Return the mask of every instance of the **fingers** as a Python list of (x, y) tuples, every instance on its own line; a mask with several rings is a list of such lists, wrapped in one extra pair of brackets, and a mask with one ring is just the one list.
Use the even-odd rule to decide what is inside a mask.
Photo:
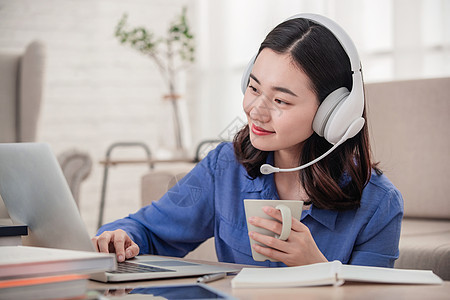
[(256, 244), (254, 244), (253, 247), (255, 250), (257, 252), (261, 254), (271, 258), (278, 261), (284, 261), (287, 254), (281, 251), (271, 248), (266, 247)]
[(130, 238), (123, 232), (116, 230), (112, 240), (114, 247), (118, 263), (119, 262), (123, 262), (125, 259), (125, 242), (129, 240)]
[(138, 255), (139, 253), (139, 246), (135, 243), (132, 241), (131, 240), (132, 245), (127, 248), (126, 249), (126, 259), (129, 259), (134, 257)]
[(115, 252), (118, 262), (122, 262), (126, 259), (131, 258), (135, 256), (139, 253), (139, 248), (137, 244), (132, 241), (125, 231), (119, 229), (114, 231), (106, 231), (96, 237), (92, 238), (92, 241), (97, 251), (106, 253)]
[(276, 219), (281, 222), (282, 222), (282, 215), (280, 210), (270, 206), (264, 206), (262, 209), (266, 214)]
[[(281, 222), (282, 222), (282, 216), (280, 210), (277, 209), (270, 206), (266, 206), (262, 208), (265, 213)], [(291, 229), (298, 232), (302, 232), (309, 231), (308, 227), (302, 223), (298, 220), (293, 218), (292, 221), (292, 227)], [(280, 234), (282, 226), (280, 223), (279, 229), (280, 231), (274, 233)]]
[(263, 228), (275, 233), (275, 234), (280, 235), (282, 230), (282, 225), (280, 222), (273, 220), (266, 219), (257, 217), (252, 217), (248, 220), (250, 224), (251, 224), (258, 227)]
[(265, 256), (278, 261), (285, 262), (289, 255), (288, 251), (289, 247), (288, 242), (284, 241), (265, 235), (254, 232), (250, 232), (250, 238), (262, 244), (262, 245), (256, 243), (252, 245), (253, 249), (257, 252)]
[[(255, 250), (260, 253), (267, 256), (277, 259), (279, 254), (286, 250), (286, 243), (289, 239), (289, 238), (285, 241), (280, 240), (280, 239), (253, 231), (249, 232), (250, 238), (268, 247), (261, 246), (257, 244), (253, 245)], [(271, 207), (264, 207), (263, 210), (269, 215), (274, 218), (280, 217), (280, 221), (265, 219), (266, 218), (252, 217), (248, 219), (249, 223), (257, 227), (263, 228), (270, 231), (276, 233), (274, 234), (280, 235), (282, 230), (281, 217), (280, 211)], [(271, 248), (275, 249), (279, 251), (276, 251), (269, 248)], [(272, 256), (276, 255), (277, 257)]]
[[(287, 263), (291, 260), (293, 255), (298, 249), (298, 245), (303, 243), (301, 236), (305, 231), (309, 232), (308, 228), (298, 220), (292, 218), (291, 232), (287, 240), (284, 241), (269, 235), (263, 234), (253, 231), (249, 232), (249, 237), (260, 244), (253, 244), (254, 251), (271, 258)], [(280, 236), (282, 229), (282, 216), (280, 210), (269, 206), (267, 206), (262, 209), (268, 215), (276, 220), (257, 217), (251, 217), (248, 222), (255, 226), (271, 231)]]
[(106, 231), (100, 235), (95, 238), (97, 250), (100, 252), (109, 253), (109, 244), (112, 238), (112, 232)]
[(283, 251), (284, 248), (286, 248), (286, 241), (284, 241), (274, 237), (254, 232), (253, 231), (249, 233), (250, 238), (251, 238), (256, 241), (267, 246), (268, 247)]
[(296, 232), (308, 233), (310, 232), (308, 227), (304, 224), (298, 220), (294, 219), (292, 219), (292, 225), (291, 229)]
[[(292, 218), (292, 223), (291, 232), (287, 240), (283, 241), (272, 236), (253, 231), (249, 232), (250, 238), (258, 243), (251, 245), (255, 251), (267, 257), (284, 263), (288, 266), (296, 266), (327, 261), (327, 259), (320, 250), (314, 240), (308, 227), (296, 219)], [(250, 218), (249, 223), (273, 232), (279, 235), (282, 229), (281, 218), (281, 213), (276, 209), (269, 207), (263, 207), (266, 214), (280, 221), (272, 220), (256, 217)]]
[(91, 238), (91, 241), (94, 247), (95, 251), (100, 252), (99, 247), (98, 249), (98, 244), (97, 239), (98, 241), (98, 236), (93, 236), (95, 237)]

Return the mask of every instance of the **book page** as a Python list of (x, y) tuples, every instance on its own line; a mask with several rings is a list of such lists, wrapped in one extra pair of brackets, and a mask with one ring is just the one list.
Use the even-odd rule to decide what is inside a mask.
[(342, 265), (338, 277), (343, 280), (348, 281), (370, 282), (385, 283), (410, 284), (441, 284), (442, 280), (431, 271), (425, 270), (416, 270), (396, 269), (390, 268), (370, 267), (351, 265)]
[(328, 285), (336, 284), (336, 272), (341, 262), (336, 261), (334, 262), (321, 263), (303, 266), (295, 267), (267, 268), (244, 268), (236, 277), (232, 279), (232, 287), (256, 287), (260, 288), (279, 287), (296, 287), (305, 286)]

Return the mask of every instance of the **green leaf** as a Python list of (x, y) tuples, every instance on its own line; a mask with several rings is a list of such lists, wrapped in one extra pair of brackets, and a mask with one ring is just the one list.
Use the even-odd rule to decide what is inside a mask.
[[(177, 61), (176, 56), (182, 61), (193, 63), (195, 59), (195, 45), (194, 36), (191, 32), (186, 16), (187, 8), (183, 6), (181, 14), (176, 17), (170, 24), (167, 31), (166, 36), (156, 37), (152, 30), (142, 26), (129, 28), (128, 19), (128, 14), (124, 13), (121, 17), (116, 25), (114, 34), (121, 44), (130, 46), (143, 54), (147, 55), (158, 62), (166, 65)], [(169, 60), (176, 59), (170, 63)], [(164, 69), (159, 70), (164, 73)]]

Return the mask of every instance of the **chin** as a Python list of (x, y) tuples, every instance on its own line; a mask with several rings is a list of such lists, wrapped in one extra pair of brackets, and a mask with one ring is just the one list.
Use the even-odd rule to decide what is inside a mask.
[(263, 138), (259, 136), (256, 136), (250, 135), (250, 140), (253, 147), (261, 151), (275, 151), (274, 145), (268, 141), (263, 141)]

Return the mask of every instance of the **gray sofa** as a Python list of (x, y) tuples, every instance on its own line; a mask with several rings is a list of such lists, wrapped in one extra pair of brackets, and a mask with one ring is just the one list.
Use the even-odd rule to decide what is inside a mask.
[(404, 197), (405, 211), (400, 242), (400, 256), (395, 264), (395, 268), (422, 269), (430, 269), (445, 280), (450, 280), (450, 182), (447, 176), (450, 160), (448, 148), (450, 147), (450, 78), (436, 78), (434, 79), (412, 80), (370, 84), (366, 85), (366, 92), (373, 151), (375, 156), (384, 172), (399, 189)]
[[(369, 125), (375, 159), (380, 161), (380, 166), (384, 172), (400, 190), (404, 198), (405, 212), (400, 241), (400, 256), (394, 268), (419, 269), (432, 270), (444, 280), (450, 280), (450, 201), (448, 201), (450, 193), (450, 182), (447, 176), (450, 158), (447, 154), (450, 146), (450, 78), (401, 81), (367, 84), (366, 89)], [(150, 172), (142, 177), (142, 202), (146, 204), (157, 199), (176, 181), (170, 176), (184, 174), (192, 168), (193, 164), (175, 167)], [(215, 254), (213, 239), (209, 239), (187, 257), (214, 261), (218, 259)]]
[[(31, 142), (35, 142), (39, 126), (39, 121), (40, 113), (43, 102), (43, 93), (45, 76), (46, 54), (46, 47), (42, 42), (34, 41), (29, 44), (23, 52), (17, 51), (0, 51), (0, 72), (1, 76), (0, 85), (0, 143)], [(58, 159), (73, 195), (78, 205), (80, 187), (81, 183), (90, 173), (92, 166), (92, 162), (90, 156), (86, 153), (73, 148), (58, 155)], [(6, 217), (5, 209), (0, 196), (0, 216)]]
[(0, 138), (0, 142), (30, 142), (35, 141), (43, 93), (46, 53), (44, 44), (38, 41), (29, 44), (23, 53), (17, 52), (0, 52), (0, 72), (2, 79), (0, 82), (0, 125), (1, 131)]

